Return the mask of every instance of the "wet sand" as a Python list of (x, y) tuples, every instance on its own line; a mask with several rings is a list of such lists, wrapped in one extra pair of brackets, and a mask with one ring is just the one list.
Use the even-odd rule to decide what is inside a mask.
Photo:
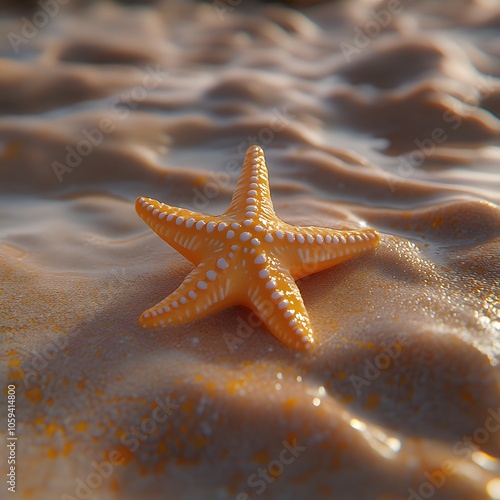
[[(301, 7), (220, 1), (215, 3), (159, 2), (155, 6), (59, 4), (52, 13), (5, 11), (0, 18), (0, 249), (3, 398), (7, 402), (9, 384), (16, 386), (16, 493), (22, 499), (307, 499), (500, 499), (500, 407), (499, 390), (500, 322), (500, 121), (499, 6), (495, 1), (389, 2), (356, 1)], [(382, 235), (376, 250), (298, 281), (319, 345), (310, 352), (298, 354), (283, 346), (244, 307), (234, 307), (190, 324), (149, 331), (136, 325), (140, 314), (176, 289), (193, 266), (154, 234), (134, 212), (135, 198), (143, 196), (204, 213), (220, 214), (228, 208), (246, 148), (254, 143), (264, 147), (276, 214), (287, 223), (339, 229), (373, 227)], [(7, 431), (7, 415), (2, 404), (2, 435)], [(0, 470), (9, 467), (4, 447)]]

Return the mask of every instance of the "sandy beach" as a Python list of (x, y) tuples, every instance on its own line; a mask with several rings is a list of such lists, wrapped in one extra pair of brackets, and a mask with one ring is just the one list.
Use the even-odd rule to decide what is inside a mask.
[[(50, 1), (0, 7), (0, 311), (2, 394), (0, 434), (5, 438), (0, 464), (3, 480), (0, 497), (36, 500), (305, 500), (449, 500), (500, 499), (500, 42), (500, 7), (495, 0), (379, 1), (260, 3), (243, 0), (128, 2)], [(136, 213), (135, 200), (141, 196), (201, 213), (219, 216), (229, 207), (247, 148), (255, 144), (264, 150), (275, 214), (288, 224), (347, 230), (375, 229), (381, 237), (378, 246), (347, 261), (297, 281), (317, 342), (309, 352), (298, 352), (281, 343), (247, 307), (236, 305), (186, 324), (146, 330), (138, 325), (139, 316), (175, 290), (195, 266), (157, 236)]]

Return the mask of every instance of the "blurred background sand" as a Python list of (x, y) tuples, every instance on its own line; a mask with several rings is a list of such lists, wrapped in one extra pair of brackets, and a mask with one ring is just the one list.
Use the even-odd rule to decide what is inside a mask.
[[(51, 1), (3, 4), (0, 22), (0, 245), (2, 367), (5, 383), (17, 386), (17, 496), (24, 499), (369, 499), (500, 499), (500, 411), (498, 366), (500, 350), (500, 168), (500, 9), (497, 1), (379, 1), (260, 3), (243, 0), (128, 2)], [(145, 226), (133, 209), (139, 195), (215, 215), (227, 209), (246, 148), (254, 143), (265, 149), (276, 213), (288, 223), (338, 228), (374, 226), (383, 237), (377, 250), (298, 282), (320, 345), (311, 353), (299, 355), (282, 346), (242, 306), (187, 325), (152, 331), (137, 328), (138, 315), (173, 291), (193, 267)], [(2, 404), (2, 434), (7, 433), (6, 412)], [(7, 467), (6, 453), (0, 459), (2, 474)]]

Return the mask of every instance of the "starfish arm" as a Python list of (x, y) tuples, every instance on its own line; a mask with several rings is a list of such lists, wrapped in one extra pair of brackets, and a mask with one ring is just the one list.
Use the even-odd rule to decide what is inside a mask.
[(249, 307), (254, 310), (272, 334), (283, 343), (294, 350), (303, 351), (311, 348), (314, 342), (313, 333), (309, 318), (299, 290), (291, 274), (281, 266), (276, 259), (267, 256), (260, 259), (261, 265), (257, 265), (254, 271), (259, 281), (250, 285), (247, 291)]
[(165, 241), (186, 258), (196, 265), (209, 256), (216, 250), (223, 246), (219, 238), (220, 232), (229, 225), (221, 222), (219, 217), (202, 214), (185, 209), (170, 206), (149, 198), (140, 197), (136, 201), (135, 207), (138, 214), (147, 224), (156, 233)]
[(227, 267), (227, 261), (225, 257), (221, 257), (222, 253), (218, 252), (218, 258), (203, 262), (194, 269), (190, 273), (176, 290), (160, 302), (143, 313), (139, 320), (139, 324), (146, 328), (152, 328), (180, 324), (199, 319), (232, 305), (230, 298), (230, 286), (231, 282), (226, 271)]
[(365, 229), (340, 231), (327, 228), (311, 227), (297, 227), (289, 226), (282, 230), (275, 231), (271, 234), (277, 244), (275, 248), (277, 253), (283, 261), (287, 262), (292, 275), (296, 279), (313, 274), (350, 259), (377, 246), (380, 239), (379, 234), (374, 229)]
[(268, 176), (268, 172), (263, 151), (259, 146), (252, 146), (247, 149), (242, 170), (230, 206), (224, 215), (228, 217), (234, 217), (240, 219), (253, 220), (259, 214), (261, 219), (267, 217), (271, 218), (275, 216), (273, 205), (271, 200)]

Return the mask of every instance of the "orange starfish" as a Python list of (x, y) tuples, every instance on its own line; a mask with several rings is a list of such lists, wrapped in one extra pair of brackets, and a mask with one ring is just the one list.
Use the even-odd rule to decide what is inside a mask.
[(300, 351), (308, 349), (313, 345), (314, 339), (310, 321), (295, 280), (333, 266), (377, 245), (379, 240), (379, 234), (372, 229), (341, 231), (325, 228), (292, 226), (277, 218), (271, 201), (267, 170), (262, 148), (253, 145), (247, 150), (241, 174), (228, 211), (218, 217), (167, 205), (152, 199), (140, 197), (136, 202), (136, 212), (157, 234), (196, 266), (177, 289), (163, 300), (142, 314), (138, 323), (145, 327), (159, 327), (189, 322), (233, 305), (241, 304), (253, 309), (273, 335), (287, 346)]

